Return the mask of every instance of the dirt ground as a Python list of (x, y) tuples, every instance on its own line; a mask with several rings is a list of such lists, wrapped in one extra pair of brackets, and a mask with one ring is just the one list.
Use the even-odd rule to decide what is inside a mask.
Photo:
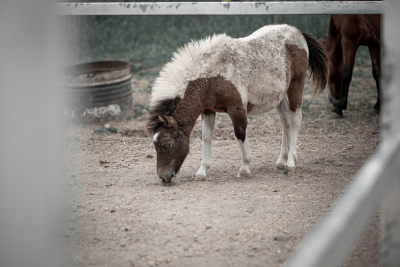
[[(298, 159), (295, 173), (287, 175), (275, 169), (274, 164), (279, 154), (281, 138), (281, 126), (276, 112), (250, 117), (248, 132), (253, 158), (251, 165), (252, 176), (248, 178), (237, 178), (241, 153), (233, 132), (232, 124), (226, 115), (218, 113), (212, 147), (212, 164), (210, 176), (206, 181), (196, 181), (193, 176), (201, 162), (201, 120), (198, 120), (191, 136), (191, 150), (172, 186), (163, 186), (155, 172), (155, 152), (151, 138), (144, 132), (145, 116), (136, 116), (107, 123), (118, 129), (118, 133), (99, 134), (94, 131), (104, 124), (100, 123), (72, 125), (67, 134), (69, 141), (69, 164), (71, 175), (68, 184), (72, 195), (69, 232), (65, 235), (74, 242), (74, 256), (70, 263), (77, 266), (280, 266), (294, 252), (297, 245), (329, 209), (333, 201), (342, 194), (352, 177), (373, 153), (380, 139), (379, 116), (374, 113), (373, 106), (376, 100), (376, 89), (370, 74), (370, 67), (357, 67), (350, 91), (349, 106), (344, 118), (339, 120), (329, 119), (330, 105), (327, 99), (329, 88), (313, 99), (309, 84), (304, 94), (303, 111), (303, 122), (298, 145)], [(378, 214), (363, 234), (359, 244), (346, 261), (345, 266), (378, 266)], [(135, 99), (140, 107), (145, 105), (149, 95), (145, 89), (137, 89), (138, 83), (147, 88), (150, 82), (134, 79)]]

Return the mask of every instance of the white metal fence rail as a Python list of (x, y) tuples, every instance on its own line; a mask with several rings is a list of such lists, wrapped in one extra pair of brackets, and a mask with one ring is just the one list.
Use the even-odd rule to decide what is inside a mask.
[(383, 99), (384, 103), (381, 120), (383, 140), (375, 155), (361, 168), (346, 192), (336, 203), (328, 214), (307, 237), (303, 240), (294, 256), (285, 263), (286, 266), (299, 267), (340, 266), (358, 239), (360, 233), (376, 210), (381, 205), (381, 265), (386, 266), (400, 267), (400, 36), (397, 29), (400, 24), (400, 1), (390, 0), (384, 2), (378, 1), (314, 1), (292, 2), (144, 2), (100, 3), (59, 3), (55, 6), (57, 14), (70, 15), (234, 15), (309, 14), (379, 14), (384, 13), (384, 39), (386, 56), (384, 62)]
[[(381, 144), (376, 153), (360, 170), (347, 190), (347, 191), (335, 204), (330, 212), (302, 243), (297, 252), (286, 264), (286, 266), (295, 267), (301, 266), (308, 267), (321, 267), (340, 266), (352, 249), (364, 227), (369, 223), (371, 217), (377, 209), (381, 201), (399, 177), (400, 169), (400, 135), (397, 139), (388, 138)], [(386, 252), (396, 247), (387, 247)], [(397, 244), (397, 253), (400, 253), (400, 248)], [(399, 206), (400, 202), (392, 203)], [(398, 264), (389, 266), (400, 266), (399, 261)]]
[(282, 2), (272, 2), (258, 1), (256, 2), (124, 2), (102, 3), (60, 3), (56, 4), (56, 10), (59, 14), (70, 15), (245, 15), (299, 14), (377, 14), (382, 13), (384, 1), (309, 1), (292, 2), (288, 1)]

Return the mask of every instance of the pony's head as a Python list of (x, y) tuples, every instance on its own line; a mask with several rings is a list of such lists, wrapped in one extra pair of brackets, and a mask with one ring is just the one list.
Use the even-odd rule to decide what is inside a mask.
[[(151, 133), (153, 137), (153, 141), (157, 155), (157, 175), (161, 178), (163, 183), (170, 183), (171, 181), (179, 171), (181, 166), (189, 151), (189, 137), (185, 135), (178, 125), (177, 121), (174, 118), (171, 113), (171, 108), (166, 112), (160, 112), (160, 106), (150, 111), (150, 115), (146, 126), (149, 133)], [(167, 105), (172, 108), (173, 103), (162, 103), (163, 106)]]

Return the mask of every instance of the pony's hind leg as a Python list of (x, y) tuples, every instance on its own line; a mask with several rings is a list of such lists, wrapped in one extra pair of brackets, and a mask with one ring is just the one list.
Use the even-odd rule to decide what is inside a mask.
[(294, 111), (289, 110), (289, 125), (290, 125), (289, 129), (290, 141), (288, 157), (287, 163), (287, 167), (290, 169), (294, 169), (295, 167), (295, 162), (297, 159), (297, 144), (298, 136), (301, 125), (302, 115), (301, 111), (301, 107), (299, 108), (298, 108)]
[(289, 123), (288, 112), (289, 110), (287, 97), (285, 96), (278, 106), (277, 109), (281, 123), (282, 123), (282, 139), (280, 155), (279, 156), (275, 166), (279, 169), (284, 169), (288, 159), (289, 147), (289, 142), (290, 138), (289, 133)]
[(302, 115), (301, 111), (302, 97), (305, 79), (306, 72), (306, 68), (299, 67), (297, 71), (291, 80), (287, 93), (287, 98), (288, 102), (284, 101), (284, 104), (287, 103), (287, 106), (284, 105), (284, 113), (288, 121), (289, 129), (289, 146), (288, 157), (286, 165), (289, 170), (295, 168), (295, 162), (297, 159), (297, 144), (298, 136), (301, 125)]
[(215, 120), (215, 112), (209, 111), (208, 111), (202, 114), (203, 127), (202, 130), (202, 142), (203, 146), (202, 151), (202, 159), (200, 168), (198, 170), (195, 175), (196, 179), (201, 180), (205, 180), (207, 176), (207, 173), (211, 165), (211, 143), (214, 126)]
[(296, 108), (293, 112), (289, 107), (289, 104), (286, 95), (277, 108), (278, 113), (282, 124), (282, 142), (280, 155), (276, 163), (276, 167), (279, 169), (284, 169), (286, 165), (290, 169), (295, 169), (295, 162), (297, 159), (297, 144), (298, 136), (301, 125), (302, 116), (301, 111), (301, 106)]

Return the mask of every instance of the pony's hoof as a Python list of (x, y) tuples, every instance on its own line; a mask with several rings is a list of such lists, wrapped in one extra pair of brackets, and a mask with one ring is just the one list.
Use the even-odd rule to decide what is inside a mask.
[(283, 162), (278, 161), (277, 163), (276, 161), (275, 167), (279, 170), (284, 170), (285, 166), (285, 163)]
[(295, 164), (291, 163), (293, 164), (288, 164), (284, 166), (284, 170), (283, 173), (286, 174), (290, 174), (294, 173), (295, 169)]
[(202, 174), (196, 174), (195, 177), (196, 180), (201, 181), (205, 181), (207, 177), (206, 175)]
[(241, 167), (239, 172), (237, 176), (238, 177), (248, 177), (252, 174), (251, 173), (248, 167)]
[(205, 181), (207, 177), (208, 168), (207, 168), (203, 166), (201, 166), (197, 171), (195, 174), (195, 179), (199, 181)]

